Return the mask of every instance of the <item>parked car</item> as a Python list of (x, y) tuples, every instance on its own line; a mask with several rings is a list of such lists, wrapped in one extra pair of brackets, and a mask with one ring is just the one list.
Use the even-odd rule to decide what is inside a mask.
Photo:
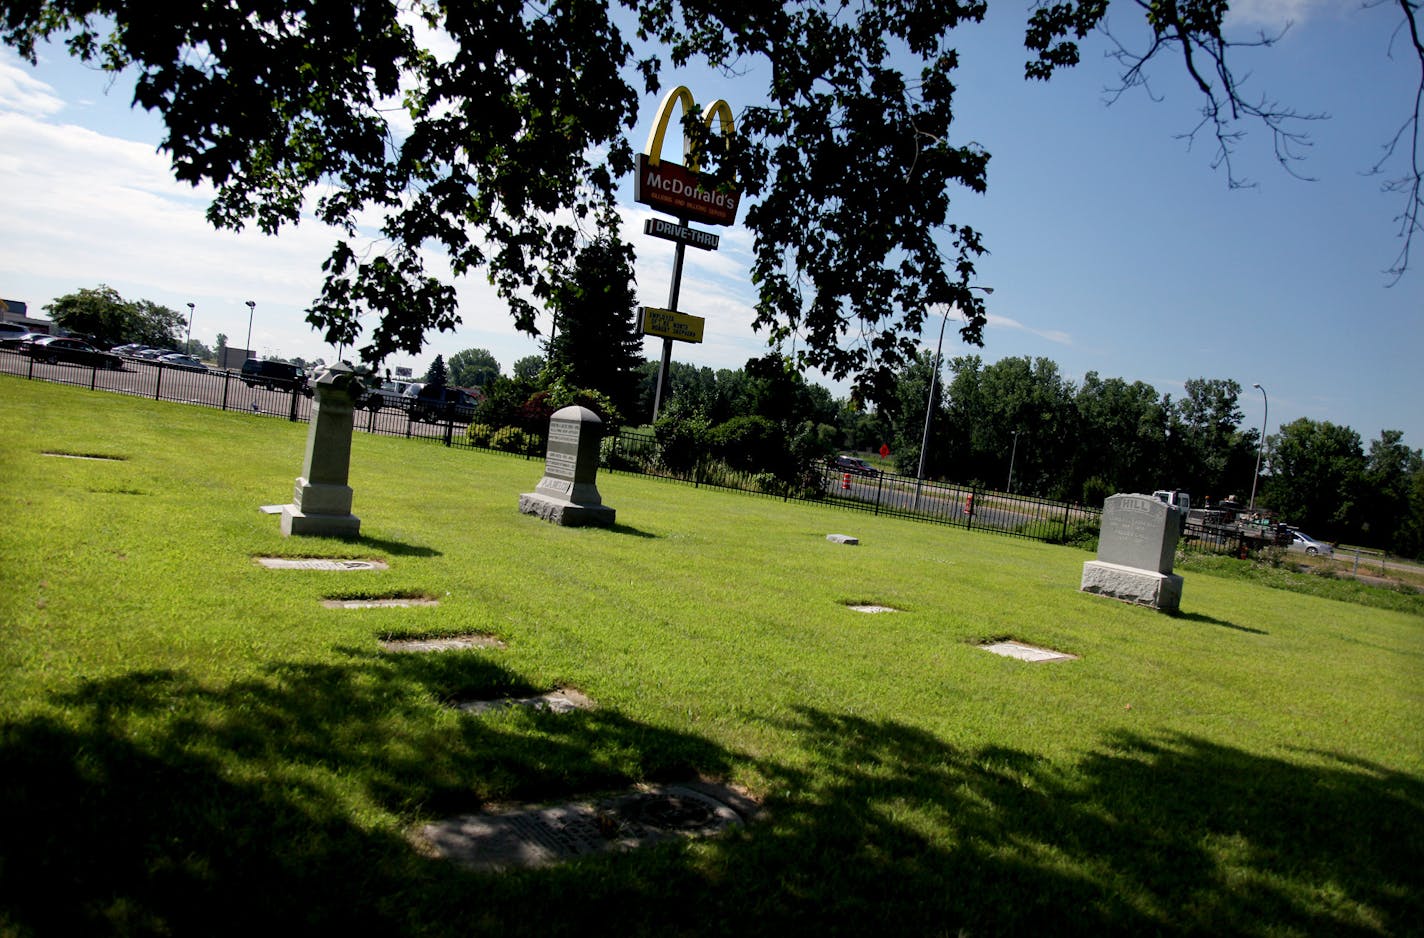
[(168, 354), (159, 359), (164, 364), (182, 369), (203, 372), (207, 372), (208, 368), (202, 361), (191, 355), (179, 354)]
[(414, 384), (407, 388), (404, 397), (413, 420), (430, 422), (450, 419), (468, 422), (472, 419), (478, 402), (473, 396), (464, 390), (446, 385), (422, 385)]
[(26, 327), (19, 324), (6, 322), (0, 322), (0, 345), (6, 344), (6, 340), (16, 340), (25, 335), (30, 334), (30, 330)]
[(177, 350), (169, 348), (159, 348), (145, 347), (135, 352), (132, 357), (136, 359), (156, 362), (166, 355), (174, 354), (178, 354)]
[(109, 352), (102, 351), (82, 340), (66, 337), (47, 336), (26, 344), (22, 348), (35, 359), (52, 363), (64, 362), (114, 370), (123, 369), (123, 363), (120, 357)]
[(1331, 545), (1317, 541), (1299, 530), (1291, 529), (1290, 533), (1292, 539), (1288, 549), (1301, 551), (1311, 556), (1333, 557), (1333, 549)]
[(838, 455), (834, 461), (835, 468), (839, 471), (857, 475), (874, 476), (880, 475), (880, 471), (863, 459), (847, 455)]
[(241, 370), (241, 380), (250, 387), (262, 386), (271, 389), (289, 390), (294, 388), (309, 391), (307, 374), (300, 366), (284, 361), (248, 359), (243, 363)]
[(24, 351), (32, 341), (49, 337), (47, 333), (41, 333), (24, 331), (19, 333), (8, 333), (0, 336), (0, 347), (15, 349)]
[(405, 407), (408, 401), (405, 395), (408, 389), (412, 386), (412, 382), (391, 380), (382, 382), (377, 386), (369, 387), (360, 405), (374, 411), (388, 406), (395, 407)]

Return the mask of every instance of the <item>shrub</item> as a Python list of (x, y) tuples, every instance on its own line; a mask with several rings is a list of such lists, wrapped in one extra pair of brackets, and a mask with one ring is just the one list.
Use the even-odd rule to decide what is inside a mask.
[(503, 427), (492, 434), (488, 444), (493, 448), (500, 451), (527, 455), (537, 455), (540, 447), (540, 439), (536, 435), (517, 427)]
[(706, 418), (699, 410), (684, 414), (675, 409), (665, 416), (660, 417), (654, 427), (659, 460), (665, 468), (674, 472), (690, 472), (703, 457), (707, 448), (710, 428)]
[(494, 431), (488, 424), (480, 423), (473, 423), (468, 426), (465, 434), (467, 443), (472, 446), (486, 448), (490, 446), (491, 437)]

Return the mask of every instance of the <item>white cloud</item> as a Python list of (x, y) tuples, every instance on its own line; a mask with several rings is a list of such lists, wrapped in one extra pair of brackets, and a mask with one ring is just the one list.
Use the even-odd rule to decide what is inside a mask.
[(58, 113), (66, 106), (48, 85), (34, 77), (28, 66), (20, 64), (20, 60), (7, 50), (0, 58), (0, 108), (28, 114), (46, 116)]
[(1322, 16), (1332, 16), (1360, 8), (1358, 0), (1233, 0), (1226, 16), (1226, 25), (1241, 27), (1282, 27), (1289, 23), (1298, 25)]

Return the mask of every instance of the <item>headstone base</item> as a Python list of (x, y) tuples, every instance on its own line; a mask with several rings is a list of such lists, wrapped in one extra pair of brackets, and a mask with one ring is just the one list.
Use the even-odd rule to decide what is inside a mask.
[(1094, 593), (1137, 604), (1149, 606), (1163, 612), (1174, 613), (1179, 611), (1183, 580), (1180, 575), (1159, 573), (1096, 560), (1085, 562), (1080, 591)]
[(304, 513), (292, 505), (282, 506), (281, 525), (281, 533), (285, 536), (322, 536), (346, 538), (353, 538), (359, 536), (360, 518), (350, 514), (343, 515)]
[(525, 493), (520, 496), (518, 509), (521, 513), (534, 515), (546, 521), (562, 526), (592, 526), (609, 527), (615, 523), (616, 510), (605, 505), (587, 505), (554, 498), (537, 493)]

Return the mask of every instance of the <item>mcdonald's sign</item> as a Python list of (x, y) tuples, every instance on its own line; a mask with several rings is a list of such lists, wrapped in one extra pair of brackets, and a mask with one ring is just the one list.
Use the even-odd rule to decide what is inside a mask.
[[(645, 153), (638, 155), (634, 196), (635, 200), (681, 218), (719, 225), (733, 225), (738, 210), (740, 193), (734, 190), (723, 190), (700, 173), (696, 153), (689, 153), (689, 142), (684, 135), (683, 156), (688, 165), (663, 160), (661, 155), (664, 140), (675, 105), (680, 105), (683, 116), (696, 109), (691, 93), (685, 86), (678, 86), (666, 94), (660, 103)], [(711, 132), (714, 119), (720, 121), (720, 132), (725, 139), (733, 133), (733, 117), (729, 104), (720, 99), (703, 110), (703, 121)]]

